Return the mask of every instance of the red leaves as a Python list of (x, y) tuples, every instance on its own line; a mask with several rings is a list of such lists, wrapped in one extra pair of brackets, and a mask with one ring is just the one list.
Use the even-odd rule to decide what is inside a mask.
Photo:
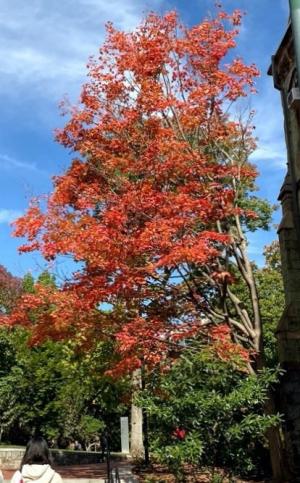
[(45, 220), (45, 216), (42, 213), (37, 203), (32, 204), (25, 215), (14, 222), (15, 229), (14, 234), (16, 236), (26, 236), (29, 241), (33, 241), (38, 235), (43, 226)]
[(218, 283), (224, 284), (222, 283), (232, 284), (234, 281), (232, 274), (226, 271), (221, 271), (217, 272), (213, 272), (211, 275), (212, 278)]
[(230, 335), (231, 331), (228, 325), (224, 323), (225, 324), (220, 324), (212, 328), (210, 332), (210, 335), (213, 340), (220, 341), (225, 341), (229, 339), (230, 339)]
[[(226, 66), (223, 59), (234, 46), (237, 33), (229, 24), (240, 25), (240, 13), (229, 15), (220, 12), (218, 16), (189, 29), (180, 24), (175, 13), (171, 12), (161, 17), (152, 12), (134, 32), (124, 33), (107, 24), (107, 39), (99, 51), (99, 57), (89, 61), (89, 80), (83, 87), (79, 106), (69, 107), (65, 102), (64, 109), (69, 110), (70, 118), (63, 129), (57, 132), (57, 140), (78, 155), (64, 174), (54, 179), (54, 192), (50, 195), (44, 214), (36, 202), (16, 223), (15, 235), (27, 237), (28, 242), (21, 250), (38, 250), (50, 261), (63, 254), (83, 263), (82, 268), (68, 284), (47, 294), (39, 287), (35, 297), (24, 299), (10, 321), (28, 324), (30, 307), (39, 311), (38, 321), (33, 328), (35, 342), (49, 336), (57, 338), (79, 335), (84, 342), (93, 344), (93, 337), (116, 336), (120, 357), (119, 372), (137, 367), (142, 359), (150, 365), (158, 364), (181, 338), (194, 336), (200, 331), (204, 299), (190, 287), (193, 271), (205, 267), (219, 284), (232, 282), (228, 273), (216, 272), (216, 260), (230, 239), (216, 230), (217, 222), (225, 222), (236, 213), (234, 185), (231, 180), (247, 181), (255, 177), (253, 170), (231, 166), (222, 159), (218, 145), (226, 150), (237, 146), (241, 135), (238, 125), (229, 119), (227, 114), (228, 100), (233, 101), (248, 93), (258, 73), (254, 66), (246, 66), (241, 59), (234, 59)], [(233, 350), (227, 334), (218, 333), (222, 355)], [(109, 304), (110, 311), (99, 310)]]
[(237, 363), (244, 363), (250, 361), (250, 351), (246, 349), (239, 344), (232, 341), (231, 334), (231, 328), (226, 324), (224, 323), (214, 327), (210, 331), (210, 336), (213, 342), (213, 348), (216, 354), (220, 359), (230, 361), (234, 361)]

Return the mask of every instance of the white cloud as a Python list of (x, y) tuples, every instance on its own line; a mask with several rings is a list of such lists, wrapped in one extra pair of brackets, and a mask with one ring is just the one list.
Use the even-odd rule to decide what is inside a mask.
[(45, 174), (49, 175), (50, 174), (46, 172), (39, 168), (33, 163), (26, 162), (18, 160), (9, 156), (5, 154), (0, 154), (0, 170), (3, 169), (7, 170), (8, 169), (19, 169), (23, 170), (30, 171), (40, 174)]
[(71, 0), (54, 0), (50, 2), (46, 0), (12, 0), (8, 2), (0, 0), (0, 55), (1, 59), (0, 68), (0, 83), (1, 91), (15, 96), (20, 94), (34, 97), (34, 92), (46, 96), (53, 95), (57, 99), (61, 98), (65, 92), (77, 93), (80, 85), (85, 76), (86, 70), (85, 66), (89, 56), (96, 53), (104, 37), (104, 24), (109, 20), (113, 21), (117, 26), (123, 29), (132, 29), (139, 22), (142, 15), (148, 10), (161, 7), (162, 0), (150, 0), (148, 5), (142, 0), (79, 0), (75, 2)]
[(286, 159), (286, 151), (284, 146), (274, 140), (268, 139), (258, 142), (258, 146), (259, 146), (251, 156), (250, 158), (254, 163), (271, 162), (272, 167), (277, 168), (285, 168), (287, 160)]
[(285, 169), (287, 160), (286, 148), (284, 134), (284, 124), (279, 91), (274, 89), (270, 78), (266, 78), (261, 81), (258, 95), (254, 97), (254, 108), (256, 112), (254, 123), (256, 127), (255, 134), (257, 137), (257, 150), (252, 154), (251, 159), (256, 163), (268, 163), (270, 168), (279, 169)]
[(0, 207), (0, 222), (1, 224), (6, 223), (10, 223), (22, 215), (22, 212), (17, 210), (9, 209), (1, 209)]

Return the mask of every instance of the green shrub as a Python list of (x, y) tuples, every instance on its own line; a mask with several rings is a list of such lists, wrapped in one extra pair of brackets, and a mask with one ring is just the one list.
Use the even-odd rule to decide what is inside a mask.
[(213, 467), (218, 466), (229, 469), (232, 473), (247, 474), (259, 474), (268, 469), (262, 459), (269, 459), (265, 437), (266, 430), (280, 421), (279, 415), (265, 416), (263, 409), (269, 388), (277, 382), (278, 371), (267, 369), (254, 376), (247, 375), (246, 370), (238, 369), (236, 365), (216, 359), (208, 349), (203, 349), (198, 353), (187, 351), (171, 368), (167, 374), (152, 374), (147, 381), (146, 390), (138, 396), (138, 403), (146, 409), (149, 417), (150, 442), (153, 455), (157, 460), (168, 465), (170, 469), (178, 473), (184, 463), (194, 464)]

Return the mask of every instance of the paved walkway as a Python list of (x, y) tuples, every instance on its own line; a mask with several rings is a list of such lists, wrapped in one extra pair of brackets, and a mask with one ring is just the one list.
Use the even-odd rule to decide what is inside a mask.
[[(107, 481), (106, 463), (90, 465), (59, 466), (54, 469), (62, 476), (64, 483), (103, 483)], [(122, 483), (135, 483), (139, 481), (132, 475), (131, 466), (127, 461), (111, 461), (111, 468), (118, 468), (120, 479)], [(9, 482), (14, 472), (13, 470), (3, 470), (4, 477), (5, 481)]]

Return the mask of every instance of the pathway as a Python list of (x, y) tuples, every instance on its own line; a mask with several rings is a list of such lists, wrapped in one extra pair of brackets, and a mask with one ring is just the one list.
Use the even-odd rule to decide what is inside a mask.
[[(60, 466), (55, 468), (57, 472), (59, 472), (63, 479), (63, 483), (102, 483), (106, 482), (106, 463), (89, 465)], [(132, 474), (130, 462), (126, 461), (112, 461), (111, 464), (112, 468), (118, 467), (120, 479), (122, 483), (137, 483), (138, 481)], [(5, 482), (9, 482), (14, 472), (13, 470), (4, 470), (3, 471)]]

